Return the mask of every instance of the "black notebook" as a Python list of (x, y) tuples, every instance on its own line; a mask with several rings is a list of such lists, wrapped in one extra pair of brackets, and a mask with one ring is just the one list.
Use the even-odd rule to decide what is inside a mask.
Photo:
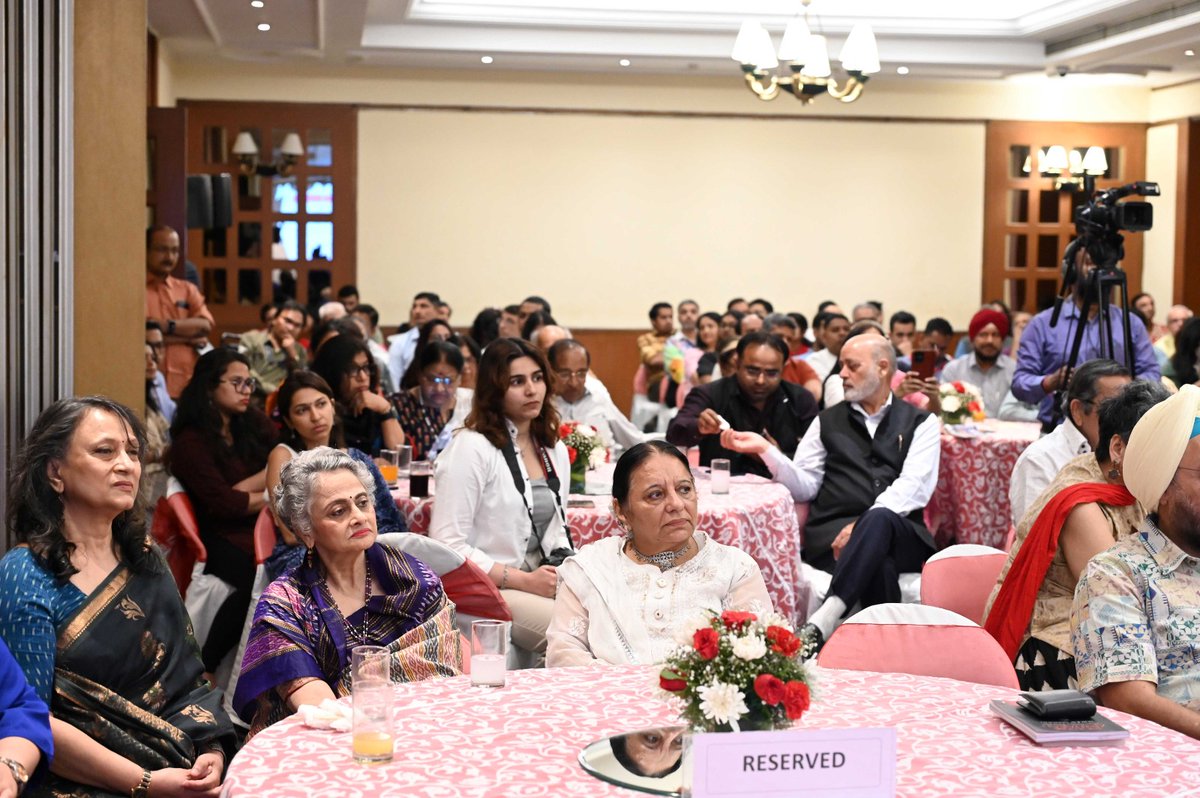
[(1119, 744), (1129, 736), (1129, 731), (1097, 712), (1091, 718), (1076, 720), (1043, 720), (1014, 703), (997, 699), (990, 702), (989, 707), (993, 713), (1040, 745), (1108, 745)]

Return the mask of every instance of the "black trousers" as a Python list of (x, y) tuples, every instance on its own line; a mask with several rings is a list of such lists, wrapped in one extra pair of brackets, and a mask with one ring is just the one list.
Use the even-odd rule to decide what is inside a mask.
[(249, 606), (256, 568), (253, 558), (221, 535), (211, 534), (201, 536), (207, 551), (205, 573), (214, 575), (233, 586), (234, 590), (222, 604), (215, 616), (201, 653), (205, 670), (210, 673), (216, 670), (224, 656), (238, 645)]
[(898, 602), (901, 596), (898, 580), (899, 573), (918, 571), (934, 550), (921, 536), (912, 522), (890, 510), (883, 508), (873, 508), (860, 517), (855, 525), (849, 541), (836, 562), (828, 595), (840, 598), (849, 608), (860, 602), (863, 607), (881, 603)]

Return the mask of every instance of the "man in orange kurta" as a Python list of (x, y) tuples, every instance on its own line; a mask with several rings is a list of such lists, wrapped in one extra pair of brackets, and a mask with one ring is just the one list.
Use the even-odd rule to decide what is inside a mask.
[(180, 240), (176, 231), (166, 225), (148, 229), (146, 256), (147, 273), (146, 292), (146, 319), (158, 322), (164, 333), (165, 348), (160, 366), (165, 373), (168, 394), (176, 399), (190, 379), (198, 356), (198, 350), (206, 346), (214, 321), (202, 294), (192, 283), (171, 276), (180, 255)]

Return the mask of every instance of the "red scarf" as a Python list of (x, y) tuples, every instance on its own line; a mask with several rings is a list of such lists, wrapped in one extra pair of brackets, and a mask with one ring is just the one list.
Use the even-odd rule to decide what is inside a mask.
[(1104, 483), (1080, 483), (1062, 489), (1043, 507), (1007, 573), (985, 622), (985, 628), (1000, 644), (1011, 660), (1015, 660), (1030, 620), (1038, 592), (1058, 548), (1059, 536), (1069, 514), (1077, 505), (1096, 502), (1114, 506), (1130, 506), (1136, 501), (1124, 486)]

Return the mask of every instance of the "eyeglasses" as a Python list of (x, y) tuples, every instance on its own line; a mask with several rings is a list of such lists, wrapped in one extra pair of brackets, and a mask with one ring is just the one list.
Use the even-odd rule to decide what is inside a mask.
[(370, 371), (370, 368), (368, 364), (361, 365), (355, 364), (351, 364), (346, 370), (346, 375), (352, 378), (361, 375), (369, 375)]
[(259, 381), (255, 378), (235, 378), (228, 380), (220, 380), (220, 382), (230, 384), (237, 393), (253, 393), (259, 385)]
[(744, 366), (744, 371), (749, 379), (756, 380), (762, 377), (768, 380), (774, 380), (780, 377), (782, 371), (775, 369), (761, 369), (756, 367)]
[(436, 376), (422, 375), (422, 379), (434, 386), (441, 386), (448, 387), (452, 385), (456, 378), (443, 376)]
[(556, 374), (562, 381), (581, 380), (585, 380), (588, 374), (588, 370), (584, 369), (584, 370), (573, 371), (567, 370), (556, 370)]

